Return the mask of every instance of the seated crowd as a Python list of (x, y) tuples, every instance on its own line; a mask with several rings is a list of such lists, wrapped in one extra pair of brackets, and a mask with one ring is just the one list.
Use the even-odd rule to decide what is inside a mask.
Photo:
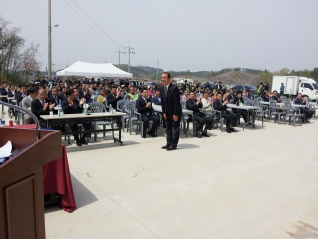
[[(160, 113), (155, 113), (152, 104), (161, 105), (160, 88), (160, 83), (156, 88), (148, 87), (147, 81), (142, 82), (137, 80), (119, 80), (116, 82), (112, 80), (78, 79), (74, 81), (69, 80), (63, 81), (57, 78), (54, 83), (36, 78), (35, 84), (18, 86), (10, 85), (5, 82), (0, 90), (1, 95), (7, 95), (16, 99), (16, 104), (29, 109), (33, 112), (38, 119), (42, 127), (47, 127), (46, 122), (40, 115), (48, 115), (52, 111), (57, 114), (56, 106), (61, 105), (64, 114), (82, 113), (84, 103), (97, 102), (101, 103), (116, 110), (118, 101), (122, 99), (130, 101), (136, 101), (136, 107), (139, 119), (143, 122), (143, 133), (142, 137), (146, 138), (147, 132), (151, 137), (156, 137), (156, 132), (161, 121), (165, 129), (165, 121)], [(215, 120), (220, 120), (220, 117), (224, 118), (226, 126), (226, 133), (236, 132), (235, 128), (241, 116), (244, 120), (245, 124), (250, 124), (247, 110), (241, 109), (229, 109), (227, 104), (244, 105), (245, 99), (254, 100), (250, 91), (243, 92), (238, 90), (235, 95), (232, 89), (226, 90), (221, 81), (212, 90), (209, 85), (202, 89), (198, 85), (185, 83), (183, 86), (179, 85), (180, 97), (180, 101), (183, 101), (186, 109), (194, 111), (189, 120), (196, 121), (196, 136), (200, 138), (203, 136), (209, 137), (207, 130), (213, 129)], [(274, 100), (279, 103), (283, 100), (276, 91), (270, 92), (268, 88), (264, 87), (259, 91), (259, 95), (265, 103)], [(77, 145), (87, 144), (85, 137), (90, 135), (84, 131), (91, 129), (91, 123), (87, 123), (83, 125), (84, 133), (80, 139), (77, 133), (73, 135)], [(303, 122), (308, 122), (314, 113), (311, 109), (302, 108)], [(300, 93), (295, 100), (294, 104), (306, 104), (306, 99)], [(64, 130), (64, 125), (52, 126), (50, 127), (57, 130)], [(77, 132), (77, 123), (70, 126), (72, 132)], [(32, 123), (32, 119), (27, 115), (25, 115), (25, 123)], [(153, 121), (149, 130), (149, 121)], [(177, 83), (173, 80), (172, 85)], [(4, 98), (1, 100), (5, 101), (8, 99)], [(220, 114), (215, 114), (216, 110)], [(117, 124), (122, 123), (118, 121)]]

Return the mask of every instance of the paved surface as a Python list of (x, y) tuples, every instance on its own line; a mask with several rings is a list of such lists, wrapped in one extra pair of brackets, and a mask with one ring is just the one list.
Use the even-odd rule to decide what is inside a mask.
[(140, 139), (140, 135), (123, 134), (124, 146), (120, 146), (112, 141), (99, 138), (99, 142), (80, 147), (73, 145), (67, 147), (69, 162), (78, 209), (70, 214), (56, 207), (46, 208), (46, 238), (119, 238), (164, 238), (168, 239), (185, 238), (201, 239), (206, 238), (275, 238), (279, 239), (290, 238), (318, 238), (318, 149), (317, 145), (318, 121), (312, 119), (311, 123), (296, 127), (265, 122), (263, 128), (258, 120), (256, 130), (238, 128), (239, 132), (230, 134), (216, 130), (210, 131), (213, 137), (200, 139), (191, 137), (185, 138), (183, 133), (177, 150), (168, 152), (160, 148), (166, 143), (162, 130), (157, 138)]
[(160, 149), (166, 142), (161, 130), (157, 138), (140, 139), (140, 135), (123, 134), (124, 146), (115, 145), (109, 137), (103, 139), (99, 134), (99, 142), (80, 147), (75, 145), (67, 146), (69, 162), (78, 209), (72, 213), (67, 213), (57, 207), (46, 208), (45, 213), (47, 238), (65, 238), (69, 239), (88, 238), (137, 238), (164, 238), (168, 239), (189, 238), (197, 239), (212, 238), (264, 238), (274, 239), (295, 238), (299, 239), (318, 238), (318, 149), (317, 145), (318, 123), (314, 118), (311, 123), (296, 127), (265, 122), (263, 129), (258, 121), (256, 130), (238, 128), (239, 132), (230, 134), (216, 130), (210, 131), (213, 137), (198, 139), (190, 135), (186, 139), (182, 133), (178, 150), (170, 152)]

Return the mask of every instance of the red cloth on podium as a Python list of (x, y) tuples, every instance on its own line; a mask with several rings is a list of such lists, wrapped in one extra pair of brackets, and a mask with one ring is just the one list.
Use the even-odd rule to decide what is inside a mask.
[(56, 192), (59, 194), (61, 206), (65, 212), (73, 212), (76, 208), (76, 204), (74, 195), (73, 190), (68, 163), (67, 153), (64, 145), (62, 145), (62, 157), (50, 162), (47, 164), (43, 165), (43, 176), (44, 194), (47, 194)]

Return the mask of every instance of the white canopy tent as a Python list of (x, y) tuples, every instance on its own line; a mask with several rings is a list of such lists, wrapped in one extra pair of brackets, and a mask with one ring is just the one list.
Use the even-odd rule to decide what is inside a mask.
[(90, 63), (78, 61), (77, 62), (65, 69), (57, 72), (56, 73), (57, 76), (79, 76), (88, 77), (86, 76), (93, 77), (107, 77), (126, 78), (132, 78), (133, 76), (132, 74), (124, 71), (114, 66), (113, 64), (109, 63)]

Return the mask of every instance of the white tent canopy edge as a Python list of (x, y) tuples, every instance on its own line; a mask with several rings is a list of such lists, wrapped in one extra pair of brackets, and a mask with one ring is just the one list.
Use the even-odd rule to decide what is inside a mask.
[(124, 71), (116, 67), (111, 63), (90, 63), (78, 61), (73, 64), (65, 69), (57, 72), (56, 73), (57, 76), (77, 76), (88, 77), (86, 76), (93, 77), (107, 77), (126, 78), (132, 78), (133, 76), (132, 74)]

